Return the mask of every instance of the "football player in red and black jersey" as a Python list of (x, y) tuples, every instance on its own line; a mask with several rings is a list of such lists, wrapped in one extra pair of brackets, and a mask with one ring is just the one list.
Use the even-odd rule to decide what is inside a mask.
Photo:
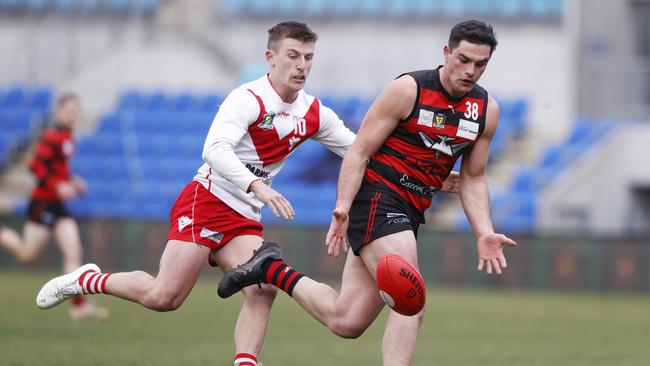
[[(506, 265), (502, 247), (517, 245), (511, 238), (494, 232), (489, 209), (489, 195), (485, 175), (490, 142), (497, 128), (499, 109), (495, 100), (477, 83), (486, 68), (497, 43), (492, 27), (484, 22), (472, 20), (459, 23), (451, 30), (448, 44), (443, 47), (444, 65), (434, 69), (404, 73), (388, 84), (367, 112), (357, 137), (344, 158), (339, 179), (337, 200), (326, 242), (328, 254), (338, 256), (340, 249), (347, 250), (346, 233), (353, 250), (348, 254), (343, 274), (340, 295), (328, 286), (303, 276), (294, 283), (292, 297), (309, 313), (336, 334), (348, 338), (359, 337), (374, 320), (385, 305), (378, 292), (374, 278), (378, 261), (387, 254), (397, 254), (418, 268), (416, 237), (419, 226), (424, 222), (424, 213), (437, 191), (445, 190), (445, 180), (450, 174), (457, 159), (462, 156), (459, 185), (461, 201), (477, 240), (478, 271), (501, 274)], [(384, 335), (382, 352), (384, 365), (410, 365), (416, 344), (417, 331), (423, 319), (423, 311), (411, 318), (391, 311)], [(227, 273), (219, 285), (219, 296), (227, 297), (243, 286), (257, 282), (276, 283), (277, 269), (285, 265), (272, 245), (266, 245), (241, 267)]]
[[(0, 228), (0, 245), (12, 252), (20, 262), (27, 263), (35, 259), (43, 249), (51, 234), (53, 234), (63, 255), (63, 272), (70, 272), (82, 264), (83, 252), (77, 223), (67, 210), (65, 202), (77, 197), (85, 192), (86, 184), (84, 180), (71, 174), (69, 163), (75, 149), (73, 137), (73, 128), (79, 118), (80, 106), (78, 96), (71, 94), (63, 94), (57, 102), (54, 126), (45, 130), (35, 149), (34, 154), (28, 165), (36, 180), (36, 185), (32, 191), (27, 211), (27, 219), (23, 228), (22, 238), (18, 233), (7, 227)], [(106, 318), (108, 314), (107, 310), (85, 301), (84, 297), (74, 297), (70, 314), (73, 319), (90, 318)]]

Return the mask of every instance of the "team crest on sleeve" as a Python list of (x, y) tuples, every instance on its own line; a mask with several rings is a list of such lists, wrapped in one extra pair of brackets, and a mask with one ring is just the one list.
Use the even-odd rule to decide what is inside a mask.
[(269, 112), (263, 116), (262, 122), (260, 122), (257, 126), (264, 130), (270, 130), (274, 128), (273, 124), (273, 120), (275, 116), (275, 112)]

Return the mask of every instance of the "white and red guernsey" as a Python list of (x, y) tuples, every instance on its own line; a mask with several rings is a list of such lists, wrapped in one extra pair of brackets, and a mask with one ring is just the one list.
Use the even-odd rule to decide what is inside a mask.
[(355, 138), (355, 134), (349, 130), (332, 110), (320, 104), (319, 100), (301, 90), (293, 103), (284, 103), (273, 87), (266, 75), (256, 80), (242, 85), (231, 92), (220, 107), (213, 121), (204, 145), (203, 154), (204, 163), (194, 178), (219, 199), (244, 216), (259, 221), (261, 208), (264, 204), (248, 191), (250, 184), (260, 178), (269, 185), (283, 166), (286, 160), (308, 137), (317, 140), (339, 156), (343, 156)]

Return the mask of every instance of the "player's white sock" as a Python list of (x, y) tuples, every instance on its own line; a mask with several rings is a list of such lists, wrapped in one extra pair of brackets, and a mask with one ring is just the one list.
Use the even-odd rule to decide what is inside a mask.
[(92, 271), (88, 271), (83, 274), (79, 279), (79, 284), (82, 288), (84, 295), (91, 294), (101, 293), (106, 294), (106, 290), (105, 285), (108, 278), (110, 277), (111, 273), (101, 273)]
[(233, 365), (236, 366), (257, 366), (257, 359), (255, 355), (244, 353), (238, 353), (235, 357), (235, 359)]

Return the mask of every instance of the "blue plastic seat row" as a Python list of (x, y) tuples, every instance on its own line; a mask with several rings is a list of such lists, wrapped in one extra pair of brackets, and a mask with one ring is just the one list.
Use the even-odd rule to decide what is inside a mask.
[(177, 94), (167, 93), (163, 91), (156, 91), (149, 93), (136, 90), (130, 90), (121, 95), (117, 110), (131, 111), (135, 110), (166, 111), (180, 111), (185, 112), (189, 111), (200, 112), (204, 112), (214, 114), (225, 97), (217, 93), (212, 93), (203, 95), (193, 94), (188, 92)]
[(424, 20), (475, 17), (491, 19), (520, 20), (518, 19), (547, 21), (560, 19), (564, 11), (564, 0), (409, 0), (362, 0), (358, 1), (338, 0), (278, 0), (273, 2), (262, 0), (215, 0), (218, 12), (226, 13), (230, 16), (265, 18), (284, 17), (342, 19), (383, 19), (387, 18)]
[(114, 14), (118, 15), (133, 14), (138, 14), (147, 16), (153, 14), (160, 4), (160, 0), (0, 0), (0, 11), (36, 13), (56, 12), (62, 14), (74, 14), (101, 15)]
[[(563, 171), (568, 168), (582, 156), (596, 143), (611, 130), (613, 125), (585, 120), (578, 120), (565, 141), (560, 144), (549, 146), (534, 167), (523, 167), (518, 170), (509, 189), (493, 198), (492, 205), (493, 218), (497, 227), (513, 232), (529, 232), (533, 230), (537, 214), (536, 205), (541, 191), (550, 185), (553, 179)], [(469, 227), (464, 219), (459, 219), (456, 226), (460, 229)]]
[(25, 109), (36, 110), (42, 113), (49, 111), (52, 101), (52, 90), (48, 87), (43, 87), (31, 88), (19, 86), (15, 86), (5, 89), (0, 89), (0, 109), (8, 108)]

